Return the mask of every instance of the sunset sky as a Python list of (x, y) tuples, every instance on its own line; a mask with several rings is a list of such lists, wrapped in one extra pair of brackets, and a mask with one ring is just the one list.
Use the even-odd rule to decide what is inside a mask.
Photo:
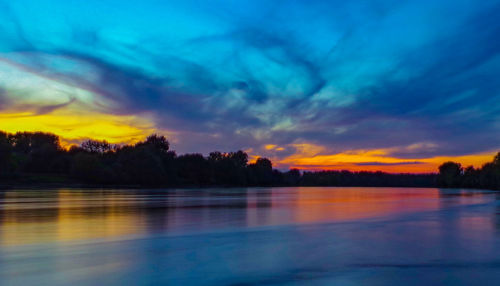
[(0, 0), (0, 130), (9, 132), (24, 131), (46, 131), (58, 134), (66, 145), (78, 143), (88, 138), (104, 139), (114, 143), (135, 143), (154, 131), (166, 135), (177, 153), (245, 150), (253, 158), (264, 156), (270, 158), (277, 168), (373, 170), (396, 172), (434, 172), (442, 161), (454, 160), (466, 165), (480, 165), (491, 160), (500, 147), (500, 1), (326, 1), (260, 0), (246, 1), (144, 0), (140, 1), (96, 0), (79, 1), (59, 0)]

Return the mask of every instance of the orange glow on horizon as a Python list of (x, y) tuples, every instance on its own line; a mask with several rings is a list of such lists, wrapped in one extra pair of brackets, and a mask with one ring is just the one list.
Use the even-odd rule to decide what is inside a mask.
[(427, 158), (398, 158), (390, 155), (390, 149), (358, 150), (354, 150), (332, 154), (327, 154), (322, 146), (311, 144), (297, 144), (293, 147), (297, 149), (296, 153), (281, 160), (277, 161), (277, 165), (285, 165), (302, 170), (309, 170), (313, 171), (330, 170), (369, 171), (382, 171), (392, 173), (430, 173), (437, 172), (439, 165), (445, 162), (450, 161), (461, 163), (463, 167), (470, 166), (479, 167), (492, 160), (497, 152), (489, 152), (459, 156), (439, 156)]

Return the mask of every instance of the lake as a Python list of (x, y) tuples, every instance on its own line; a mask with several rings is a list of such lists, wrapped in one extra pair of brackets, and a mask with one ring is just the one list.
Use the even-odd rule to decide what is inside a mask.
[(481, 190), (395, 188), (356, 188), (296, 187), (290, 188), (181, 189), (163, 190), (16, 190), (0, 191), (0, 285), (303, 285), (500, 285), (500, 193)]

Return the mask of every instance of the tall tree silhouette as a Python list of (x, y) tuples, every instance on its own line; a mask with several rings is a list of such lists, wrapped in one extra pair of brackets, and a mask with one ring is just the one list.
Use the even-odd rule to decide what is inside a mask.
[(447, 187), (459, 187), (461, 184), (461, 177), (463, 174), (463, 170), (462, 166), (458, 163), (452, 162), (446, 162), (439, 166), (439, 170), (438, 183), (440, 186)]

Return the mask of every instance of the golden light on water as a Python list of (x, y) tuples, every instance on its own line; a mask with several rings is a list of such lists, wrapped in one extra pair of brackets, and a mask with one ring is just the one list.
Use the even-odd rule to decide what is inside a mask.
[[(5, 204), (1, 213), (0, 224), (0, 245), (7, 246), (33, 244), (56, 241), (61, 242), (108, 238), (131, 235), (139, 235), (144, 232), (145, 222), (144, 213), (133, 211), (135, 202), (128, 201), (116, 195), (110, 194), (93, 196), (86, 193), (72, 190), (52, 191), (41, 197), (29, 192), (5, 192), (4, 197)], [(26, 200), (32, 202), (32, 204), (26, 204)], [(36, 208), (31, 208), (31, 205), (36, 205)]]

